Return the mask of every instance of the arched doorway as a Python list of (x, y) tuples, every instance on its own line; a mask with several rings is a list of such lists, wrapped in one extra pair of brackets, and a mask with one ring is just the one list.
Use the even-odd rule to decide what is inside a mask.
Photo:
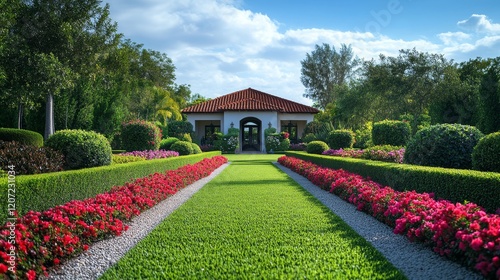
[(262, 123), (259, 119), (252, 117), (247, 117), (240, 121), (241, 132), (242, 146), (242, 151), (261, 151), (261, 123)]

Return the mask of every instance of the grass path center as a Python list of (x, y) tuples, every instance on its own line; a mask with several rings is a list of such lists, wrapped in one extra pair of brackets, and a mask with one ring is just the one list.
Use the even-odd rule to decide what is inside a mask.
[(328, 279), (406, 279), (403, 275), (366, 241), (350, 228), (346, 224), (290, 178), (272, 164), (271, 157), (260, 156), (231, 156), (232, 164), (166, 219), (123, 258), (103, 275), (102, 279), (205, 279), (252, 278), (275, 279), (291, 278)]

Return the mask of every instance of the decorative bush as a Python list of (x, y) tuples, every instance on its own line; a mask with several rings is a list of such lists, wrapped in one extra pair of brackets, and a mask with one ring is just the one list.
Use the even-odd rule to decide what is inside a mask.
[(269, 153), (271, 153), (280, 149), (280, 138), (279, 134), (275, 133), (274, 133), (267, 136), (265, 142), (266, 151)]
[(268, 128), (267, 127), (264, 131), (264, 134), (267, 139), (267, 136), (277, 133), (277, 132), (276, 128), (272, 127)]
[(309, 133), (305, 135), (302, 139), (303, 142), (305, 143), (309, 143), (313, 141), (316, 141), (317, 139), (316, 135), (312, 133)]
[(333, 128), (331, 124), (326, 122), (313, 121), (308, 123), (307, 123), (304, 129), (303, 133), (303, 137), (308, 134), (311, 133), (317, 135), (324, 134), (326, 135), (333, 130)]
[(157, 150), (159, 149), (162, 136), (159, 128), (153, 123), (141, 120), (134, 120), (122, 124), (121, 138), (123, 150), (132, 151)]
[(170, 150), (171, 146), (176, 142), (180, 140), (179, 139), (175, 137), (168, 137), (168, 138), (161, 140), (159, 149), (162, 150)]
[(229, 128), (228, 131), (227, 136), (232, 136), (239, 137), (240, 130), (237, 128), (232, 127), (234, 128)]
[(13, 141), (8, 142), (0, 140), (0, 167), (7, 171), (8, 166), (15, 166), (14, 169), (17, 175), (37, 174), (60, 171), (63, 169), (64, 159), (63, 154), (48, 147), (38, 147), (30, 145), (27, 145)]
[(168, 136), (173, 137), (179, 138), (180, 139), (182, 135), (186, 134), (191, 134), (193, 131), (193, 126), (190, 122), (184, 121), (172, 121), (168, 123)]
[(325, 142), (321, 141), (313, 141), (309, 143), (308, 142), (306, 150), (308, 152), (306, 153), (317, 154), (321, 154), (325, 151), (329, 149), (328, 145)]
[(374, 145), (386, 145), (401, 146), (405, 146), (411, 137), (411, 128), (408, 122), (399, 121), (393, 120), (385, 120), (383, 121), (374, 123), (372, 131), (372, 140)]
[(181, 135), (180, 134), (179, 139), (181, 141), (192, 142), (192, 138), (190, 134), (189, 133), (185, 133)]
[(355, 141), (353, 147), (355, 148), (364, 149), (372, 145), (372, 123), (368, 121), (362, 128), (355, 131)]
[(361, 155), (361, 158), (381, 161), (401, 163), (403, 162), (405, 152), (405, 148), (399, 146), (385, 145), (379, 146), (373, 146), (369, 148), (365, 149)]
[(214, 147), (218, 150), (222, 151), (224, 153), (234, 153), (238, 146), (239, 142), (239, 138), (240, 137), (227, 134), (229, 135), (222, 135), (221, 133), (218, 133), (214, 134), (216, 140), (214, 142)]
[(299, 143), (297, 144), (290, 144), (289, 150), (294, 151), (305, 151), (307, 146), (305, 143)]
[(331, 149), (352, 148), (355, 140), (355, 136), (353, 132), (349, 130), (334, 130), (329, 133), (328, 138), (328, 142), (327, 142)]
[(171, 146), (171, 150), (179, 153), (179, 155), (188, 155), (193, 154), (194, 151), (193, 150), (192, 144), (191, 142), (183, 141), (177, 141)]
[(484, 135), (476, 128), (472, 126), (456, 124), (438, 124), (423, 129), (416, 133), (407, 146), (404, 158), (405, 163), (429, 166), (435, 166), (439, 167), (469, 169), (472, 168), (472, 155), (473, 149)]
[(191, 143), (191, 145), (193, 149), (193, 154), (197, 154), (202, 153), (202, 151), (199, 145), (195, 143)]
[(500, 172), (500, 132), (496, 132), (488, 135), (480, 139), (477, 145), (474, 147), (472, 155), (472, 164), (474, 169), (484, 171)]
[(106, 138), (101, 134), (92, 131), (76, 130), (61, 130), (50, 136), (45, 143), (46, 146), (61, 152), (65, 158), (64, 169), (75, 169), (99, 166), (110, 165), (112, 152), (110, 144)]
[(39, 147), (43, 146), (44, 141), (43, 136), (39, 133), (33, 131), (21, 129), (7, 128), (0, 128), (0, 140), (7, 141), (15, 141), (21, 144), (30, 145), (34, 146)]
[(143, 161), (147, 159), (145, 158), (140, 156), (126, 155), (117, 154), (113, 154), (112, 157), (112, 164), (120, 164), (132, 162)]

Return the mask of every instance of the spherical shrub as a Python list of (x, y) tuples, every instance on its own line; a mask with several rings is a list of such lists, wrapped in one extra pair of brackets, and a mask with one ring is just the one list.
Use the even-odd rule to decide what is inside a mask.
[(175, 137), (168, 137), (168, 138), (161, 140), (159, 149), (164, 150), (170, 150), (172, 145), (173, 144), (178, 141), (179, 141), (179, 139)]
[(306, 153), (317, 154), (321, 154), (325, 151), (329, 149), (328, 145), (325, 142), (321, 141), (313, 141), (309, 143), (308, 142), (306, 150), (308, 152)]
[(134, 151), (155, 150), (159, 149), (162, 136), (159, 128), (154, 124), (150, 122), (139, 120), (134, 120), (123, 124), (121, 133), (122, 147), (127, 151)]
[(64, 160), (64, 156), (59, 152), (47, 147), (39, 147), (31, 145), (27, 145), (14, 141), (4, 141), (0, 140), (0, 167), (6, 168), (10, 165), (15, 166), (15, 170), (18, 175), (36, 174), (60, 171), (63, 170)]
[(185, 133), (181, 135), (180, 134), (179, 140), (188, 142), (192, 142), (192, 138), (190, 134), (189, 133)]
[(44, 141), (43, 136), (39, 133), (33, 131), (21, 129), (7, 128), (0, 128), (0, 140), (7, 141), (15, 141), (22, 144), (35, 146), (39, 147), (43, 146)]
[(309, 133), (305, 135), (302, 139), (302, 140), (304, 143), (308, 143), (314, 141), (318, 140), (317, 139), (317, 138), (314, 133)]
[(179, 154), (180, 155), (188, 155), (193, 154), (194, 151), (193, 150), (192, 144), (191, 142), (183, 141), (177, 141), (171, 146), (171, 150), (173, 151), (177, 151)]
[(500, 132), (496, 132), (488, 135), (480, 139), (477, 145), (473, 148), (472, 159), (473, 168), (477, 170), (485, 171), (500, 172)]
[(409, 123), (407, 122), (391, 120), (385, 120), (383, 121), (374, 123), (372, 131), (372, 141), (374, 145), (382, 145), (405, 146), (411, 137), (411, 128)]
[(92, 131), (76, 130), (61, 130), (50, 136), (45, 143), (46, 146), (61, 152), (65, 158), (64, 169), (75, 169), (99, 166), (110, 165), (112, 158), (112, 150), (109, 141), (101, 134)]
[(472, 166), (472, 151), (483, 135), (478, 129), (472, 126), (456, 124), (438, 124), (423, 129), (417, 132), (413, 138), (408, 143), (404, 157), (404, 163), (414, 164), (428, 166), (433, 166), (449, 168), (455, 168), (470, 169)]
[(328, 145), (329, 145), (331, 149), (333, 149), (338, 150), (336, 149), (352, 148), (355, 140), (355, 136), (353, 132), (349, 130), (335, 130), (331, 132), (330, 132), (327, 139), (328, 141)]
[(197, 154), (202, 153), (202, 151), (200, 147), (200, 146), (195, 143), (191, 143), (191, 145), (193, 149), (193, 154)]

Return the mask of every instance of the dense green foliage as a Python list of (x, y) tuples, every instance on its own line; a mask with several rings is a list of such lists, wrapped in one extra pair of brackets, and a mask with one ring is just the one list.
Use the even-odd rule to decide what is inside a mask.
[(316, 140), (308, 143), (306, 149), (307, 153), (316, 154), (320, 154), (329, 149), (328, 144), (324, 143), (326, 142)]
[(408, 122), (392, 120), (384, 120), (373, 124), (372, 133), (372, 141), (374, 145), (382, 145), (405, 146), (411, 137), (411, 128)]
[(180, 140), (179, 139), (175, 137), (167, 137), (169, 138), (163, 139), (161, 140), (159, 149), (166, 150), (170, 150), (171, 146), (176, 142)]
[(141, 161), (145, 161), (147, 159), (145, 158), (140, 156), (124, 155), (113, 154), (112, 157), (112, 164), (121, 164), (125, 163)]
[(405, 163), (429, 166), (434, 166), (452, 168), (472, 169), (472, 155), (473, 149), (479, 141), (483, 135), (477, 128), (468, 125), (452, 124), (440, 124), (425, 128), (416, 133), (407, 145), (404, 160)]
[(308, 143), (313, 141), (318, 140), (314, 133), (308, 133), (303, 136), (302, 140), (304, 143)]
[(320, 140), (321, 141), (326, 142), (329, 134), (333, 129), (333, 126), (328, 122), (317, 121), (314, 121), (307, 123), (304, 129), (303, 133), (303, 137), (311, 133), (315, 136), (316, 140)]
[(32, 131), (21, 129), (4, 128), (0, 128), (0, 140), (7, 141), (15, 141), (24, 144), (39, 147), (43, 146), (44, 141), (43, 136), (39, 133)]
[[(150, 174), (178, 168), (187, 164), (192, 164), (205, 158), (220, 155), (220, 152), (212, 152), (196, 155), (150, 160), (84, 169), (58, 172), (44, 174), (20, 176), (16, 177), (16, 209), (21, 216), (31, 210), (36, 211), (42, 211), (55, 206), (63, 204), (72, 200), (82, 200), (110, 190), (114, 186), (121, 185), (134, 178), (144, 177)], [(7, 201), (7, 184), (0, 184), (0, 200)], [(0, 211), (0, 223), (4, 223), (7, 217), (7, 211)]]
[(404, 275), (393, 267), (384, 257), (337, 216), (272, 164), (261, 157), (249, 160), (247, 155), (245, 159), (236, 160), (221, 173), (166, 219), (103, 275), (101, 279), (115, 279), (126, 278), (131, 275), (138, 279), (153, 278), (184, 279), (237, 279), (242, 278), (287, 279), (291, 278), (314, 279), (330, 278), (337, 279), (405, 279)]
[(170, 150), (175, 151), (179, 153), (179, 155), (188, 155), (193, 154), (194, 150), (191, 142), (183, 141), (179, 140), (171, 145)]
[(440, 198), (462, 203), (468, 201), (473, 202), (483, 207), (493, 214), (500, 206), (500, 174), (467, 170), (420, 166), (376, 161), (359, 159), (306, 154), (302, 152), (294, 152), (288, 151), (286, 155), (310, 161), (323, 166), (338, 169), (343, 169), (371, 179), (381, 184), (389, 186), (399, 191), (410, 191), (434, 193), (436, 198)]
[(195, 143), (191, 143), (191, 144), (193, 150), (193, 154), (197, 154), (202, 153), (202, 151), (199, 145)]
[(7, 142), (0, 140), (0, 169), (7, 170), (8, 166), (14, 166), (14, 170), (17, 175), (38, 174), (58, 171), (62, 170), (64, 163), (64, 156), (59, 152), (47, 147), (39, 147), (30, 145), (26, 145), (18, 142), (12, 141)]
[(355, 141), (355, 137), (354, 133), (350, 130), (346, 130), (345, 129), (341, 130), (334, 130), (328, 134), (328, 144), (331, 149), (352, 148)]
[(139, 120), (135, 120), (127, 122), (122, 125), (121, 136), (122, 147), (127, 151), (137, 151), (154, 150), (158, 150), (160, 146), (161, 138), (162, 138), (160, 129), (154, 124), (150, 122)]
[(173, 137), (179, 138), (179, 139), (183, 137), (184, 134), (191, 134), (193, 131), (193, 126), (190, 122), (184, 121), (170, 121), (168, 125), (168, 136)]
[(60, 130), (47, 139), (45, 145), (62, 153), (65, 161), (64, 169), (77, 169), (107, 165), (111, 165), (111, 159), (112, 151), (109, 141), (102, 135), (93, 131), (73, 130)]
[(500, 172), (500, 132), (496, 132), (488, 135), (480, 139), (478, 143), (474, 148), (472, 155), (472, 164), (474, 169), (483, 171), (487, 171)]

